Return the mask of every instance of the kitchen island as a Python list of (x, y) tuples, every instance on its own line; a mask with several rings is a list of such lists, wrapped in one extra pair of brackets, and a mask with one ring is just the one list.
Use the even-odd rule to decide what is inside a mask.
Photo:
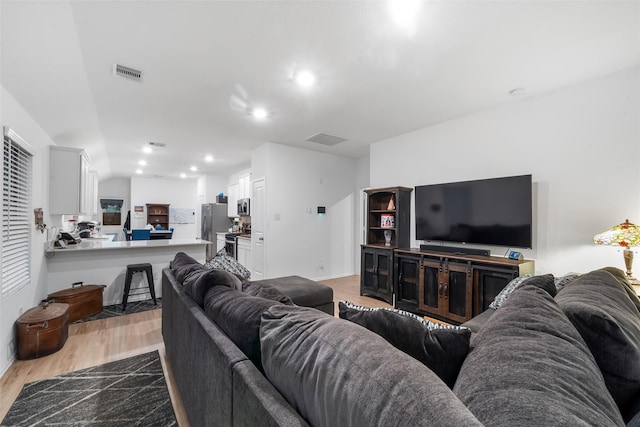
[[(160, 282), (162, 269), (167, 267), (177, 252), (183, 252), (204, 264), (206, 246), (212, 242), (199, 239), (166, 239), (162, 240), (112, 241), (97, 239), (84, 239), (79, 243), (62, 248), (53, 248), (45, 247), (48, 271), (48, 294), (71, 287), (72, 283), (81, 281), (85, 284), (99, 284), (106, 285), (103, 295), (103, 305), (120, 304), (123, 296), (126, 266), (130, 264), (148, 263), (152, 264), (156, 296), (161, 297), (162, 287)], [(142, 273), (134, 274), (131, 289), (146, 287), (146, 276)], [(129, 298), (129, 302), (151, 298), (147, 294), (133, 295)]]

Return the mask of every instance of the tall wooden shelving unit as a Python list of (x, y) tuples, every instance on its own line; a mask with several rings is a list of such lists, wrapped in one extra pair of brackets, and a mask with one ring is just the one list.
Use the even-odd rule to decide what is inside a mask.
[(167, 230), (169, 229), (169, 204), (146, 204), (147, 212), (147, 223), (152, 225), (155, 227), (160, 226)]
[(393, 305), (394, 250), (395, 248), (409, 248), (410, 222), (410, 197), (412, 188), (402, 187), (387, 187), (365, 190), (367, 197), (367, 210), (366, 243), (362, 245), (361, 254), (361, 283), (360, 294), (379, 298)]

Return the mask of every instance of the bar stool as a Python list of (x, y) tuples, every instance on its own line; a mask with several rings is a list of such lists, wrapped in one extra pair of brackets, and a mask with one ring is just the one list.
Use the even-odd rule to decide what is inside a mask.
[[(153, 300), (155, 305), (157, 305), (157, 300), (156, 300), (153, 276), (152, 269), (152, 265), (149, 263), (142, 263), (140, 264), (135, 264), (127, 265), (125, 284), (124, 293), (122, 303), (123, 308), (122, 309), (124, 312), (126, 309), (127, 301), (130, 293), (131, 281), (134, 273), (142, 272), (146, 272), (147, 279), (149, 291)], [(148, 291), (140, 289), (142, 291), (130, 294), (134, 295), (145, 293)]]

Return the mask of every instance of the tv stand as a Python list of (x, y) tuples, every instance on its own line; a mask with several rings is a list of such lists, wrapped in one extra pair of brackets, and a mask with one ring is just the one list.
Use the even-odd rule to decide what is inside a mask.
[(490, 256), (490, 250), (469, 248), (451, 247), (447, 246), (431, 245), (420, 245), (420, 249), (430, 251), (437, 251), (441, 252), (452, 253), (456, 255), (469, 255)]
[[(459, 324), (467, 321), (486, 310), (499, 292), (514, 278), (526, 274), (534, 274), (534, 260), (516, 260), (500, 257), (467, 254), (461, 255), (443, 250), (443, 247), (437, 246), (437, 250), (421, 248), (398, 248), (394, 250), (394, 280), (395, 308), (443, 320), (449, 323)], [(453, 250), (459, 251), (460, 247)]]

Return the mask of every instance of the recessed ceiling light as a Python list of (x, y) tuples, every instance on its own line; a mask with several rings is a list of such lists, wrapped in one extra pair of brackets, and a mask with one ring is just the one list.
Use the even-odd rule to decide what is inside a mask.
[(389, 0), (389, 11), (392, 18), (396, 25), (404, 31), (410, 37), (414, 36), (417, 30), (417, 24), (416, 22), (421, 4), (420, 0)]
[(141, 160), (137, 163), (141, 166), (144, 166), (148, 163), (144, 160)]
[(208, 154), (205, 158), (205, 161), (208, 162), (212, 162), (214, 160), (213, 156), (209, 155)]
[(144, 172), (140, 169), (136, 169), (136, 174), (141, 174)]
[(301, 86), (306, 87), (312, 86), (315, 82), (316, 78), (314, 74), (307, 70), (303, 70), (298, 72), (297, 71), (295, 78), (296, 83)]
[(252, 112), (252, 116), (257, 119), (261, 120), (266, 118), (267, 116), (267, 112), (265, 109), (261, 108), (254, 108)]
[(197, 167), (196, 166), (192, 166), (191, 165), (190, 170), (193, 172), (197, 171)]
[(153, 152), (151, 151), (153, 151), (151, 147), (147, 146), (143, 147), (143, 152), (148, 154)]
[(187, 175), (185, 173), (181, 173), (180, 176), (182, 178), (186, 178)]

